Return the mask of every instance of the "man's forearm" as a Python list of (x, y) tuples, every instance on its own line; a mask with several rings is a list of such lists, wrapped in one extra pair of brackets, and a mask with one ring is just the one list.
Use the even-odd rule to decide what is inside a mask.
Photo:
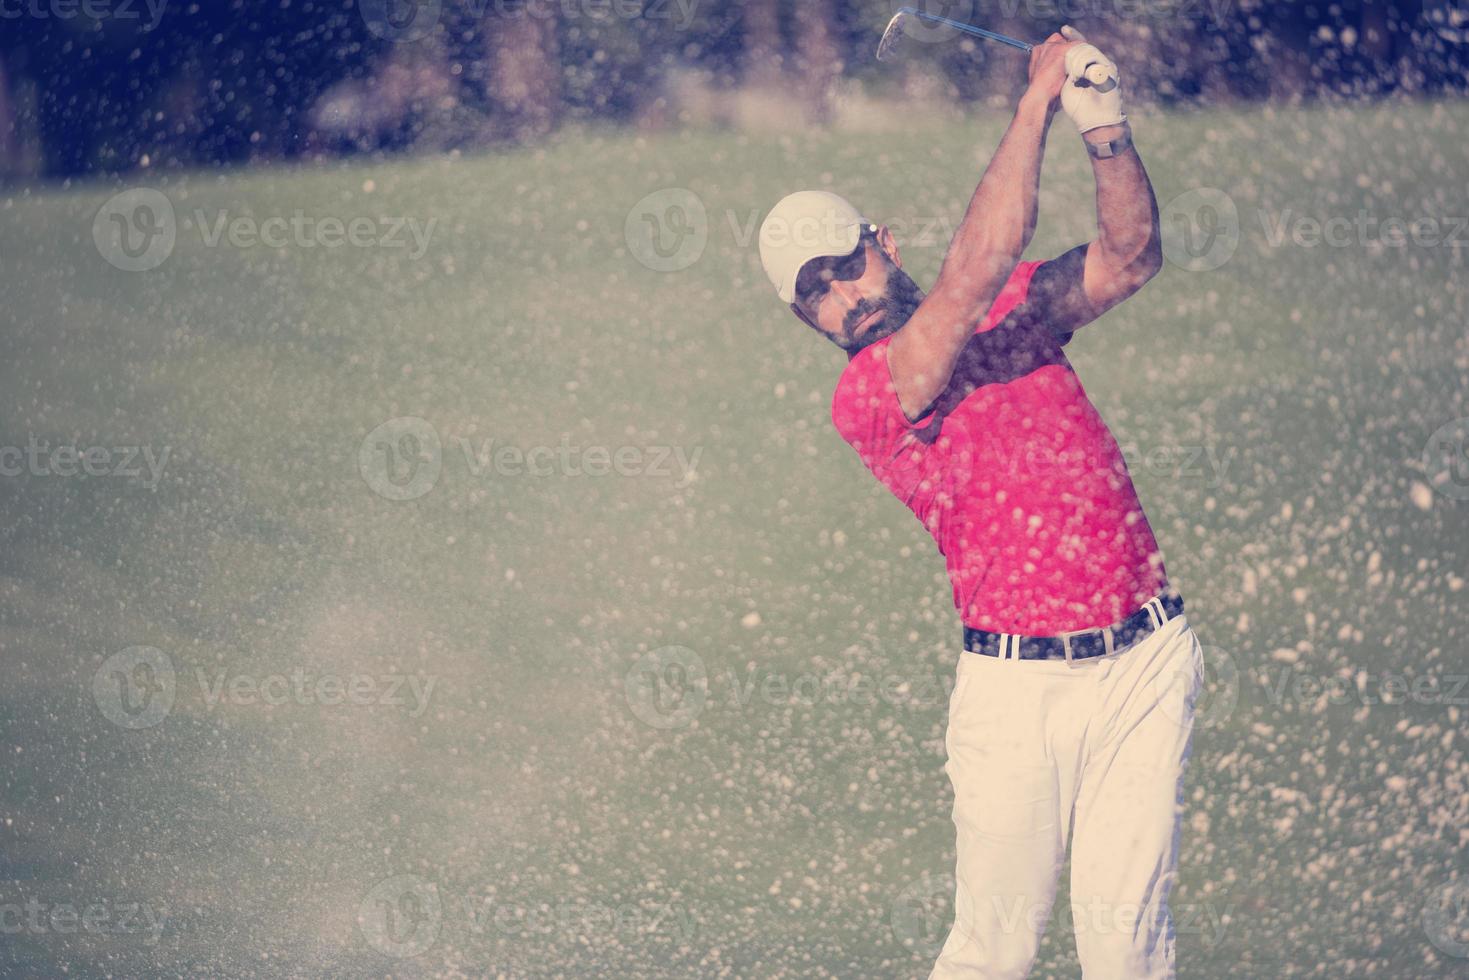
[[(1135, 148), (1130, 148), (1116, 156), (1104, 159), (1091, 158), (1096, 186), (1098, 236), (1088, 252), (1088, 273), (1095, 271), (1123, 281), (1118, 284), (1136, 286), (1146, 281), (1161, 265), (1161, 242), (1158, 207), (1149, 178)], [(1131, 135), (1126, 123), (1091, 130), (1082, 137), (1090, 143), (1101, 143)]]
[(1051, 118), (1049, 99), (1031, 89), (1021, 99), (1017, 111), (984, 173), (946, 255), (935, 289), (953, 289), (972, 295), (974, 303), (988, 305), (996, 276), (1002, 284), (1028, 245), (1036, 224), (1038, 190), (1045, 138)]

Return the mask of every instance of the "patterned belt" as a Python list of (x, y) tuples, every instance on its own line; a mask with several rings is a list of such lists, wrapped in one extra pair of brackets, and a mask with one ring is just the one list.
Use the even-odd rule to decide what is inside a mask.
[(964, 630), (964, 648), (970, 652), (1002, 659), (1074, 661), (1109, 655), (1126, 649), (1183, 612), (1184, 604), (1180, 594), (1170, 591), (1149, 599), (1140, 609), (1123, 620), (1110, 626), (1071, 631), (1055, 636), (1038, 637), (990, 632), (966, 626)]

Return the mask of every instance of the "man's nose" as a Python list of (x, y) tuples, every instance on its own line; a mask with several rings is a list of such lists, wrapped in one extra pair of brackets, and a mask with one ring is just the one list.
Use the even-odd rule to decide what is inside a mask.
[(857, 306), (861, 299), (861, 295), (854, 281), (836, 280), (831, 285), (832, 292), (836, 294), (846, 310), (850, 311)]

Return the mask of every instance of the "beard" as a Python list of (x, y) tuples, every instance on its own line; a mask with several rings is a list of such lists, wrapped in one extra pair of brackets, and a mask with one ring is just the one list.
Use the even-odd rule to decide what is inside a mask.
[[(841, 335), (832, 337), (834, 343), (851, 354), (898, 331), (911, 317), (923, 298), (923, 294), (914, 281), (901, 268), (891, 268), (886, 293), (877, 299), (863, 299), (845, 316)], [(860, 321), (881, 310), (885, 315), (866, 329), (859, 337), (855, 334)]]

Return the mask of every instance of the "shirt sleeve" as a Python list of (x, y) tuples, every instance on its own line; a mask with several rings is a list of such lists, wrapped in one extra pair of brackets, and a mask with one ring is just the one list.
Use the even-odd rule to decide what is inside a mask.
[[(1036, 260), (1019, 263), (979, 330), (987, 330), (997, 325), (1016, 308), (1027, 300), (1030, 285), (1036, 271), (1044, 264), (1046, 260)], [(1037, 322), (1035, 326), (1044, 331), (1044, 336), (1039, 339), (1044, 344), (1048, 342), (1062, 348), (1072, 339), (1074, 331), (1056, 332), (1047, 324)]]
[(1039, 260), (1019, 262), (975, 332), (983, 332), (996, 326), (1017, 307), (1023, 303), (1027, 297), (1030, 284), (1035, 272), (1044, 262)]

